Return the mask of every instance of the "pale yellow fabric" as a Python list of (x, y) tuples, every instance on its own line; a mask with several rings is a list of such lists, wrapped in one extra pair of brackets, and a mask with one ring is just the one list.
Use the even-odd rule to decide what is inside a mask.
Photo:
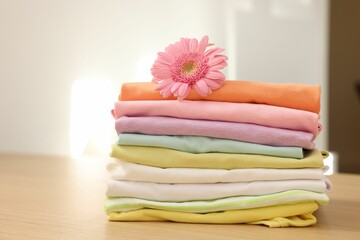
[(285, 217), (278, 217), (271, 219), (267, 220), (263, 220), (249, 223), (247, 224), (261, 224), (266, 225), (273, 228), (278, 227), (291, 227), (289, 226), (298, 227), (304, 227), (314, 225), (317, 221), (315, 217), (312, 213), (307, 213), (303, 214), (300, 214), (295, 216)]
[(221, 169), (257, 168), (321, 168), (323, 165), (323, 157), (321, 152), (316, 149), (307, 153), (303, 159), (287, 158), (271, 156), (246, 154), (211, 153), (206, 153), (196, 154), (178, 151), (170, 149), (154, 147), (130, 146), (123, 146), (113, 145), (112, 148), (111, 157), (120, 159), (126, 161), (146, 165), (167, 168), (198, 168)]
[(109, 221), (169, 221), (189, 223), (202, 223), (225, 224), (243, 223), (254, 224), (263, 224), (272, 227), (301, 226), (303, 227), (312, 225), (316, 223), (316, 218), (311, 214), (318, 209), (318, 204), (315, 202), (311, 202), (307, 203), (303, 203), (288, 205), (281, 205), (258, 208), (225, 211), (213, 213), (192, 213), (169, 211), (149, 209), (136, 210), (127, 212), (112, 212), (108, 214)]

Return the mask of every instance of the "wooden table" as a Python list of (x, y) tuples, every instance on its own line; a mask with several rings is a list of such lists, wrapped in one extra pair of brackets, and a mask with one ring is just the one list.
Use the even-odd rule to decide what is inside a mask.
[(300, 228), (289, 228), (271, 229), (263, 226), (235, 225), (216, 225), (149, 222), (151, 223), (127, 222), (108, 222), (103, 207), (107, 180), (109, 179), (106, 169), (107, 159), (90, 158), (79, 160), (67, 158), (2, 154), (0, 158), (0, 240), (30, 240), (34, 239), (41, 240), (94, 239), (98, 240), (105, 239), (151, 239), (158, 240), (181, 239), (191, 240), (202, 239), (206, 240), (217, 239), (225, 240), (230, 239), (307, 239), (345, 239), (360, 239), (360, 175), (337, 174), (330, 177), (333, 183), (333, 190), (329, 195), (331, 201), (329, 205), (321, 207), (315, 214), (319, 221), (314, 227)]

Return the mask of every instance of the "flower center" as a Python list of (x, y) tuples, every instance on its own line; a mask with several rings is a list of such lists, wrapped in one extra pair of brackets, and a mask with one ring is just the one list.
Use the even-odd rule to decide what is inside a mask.
[(196, 53), (186, 53), (188, 54), (183, 54), (177, 57), (176, 61), (174, 63), (171, 67), (171, 73), (172, 79), (176, 82), (189, 83), (187, 84), (192, 85), (205, 76), (208, 70), (207, 61), (208, 63), (208, 58), (203, 55)]
[(182, 72), (186, 74), (190, 74), (189, 73), (191, 74), (196, 68), (196, 62), (193, 60), (189, 60), (185, 62), (182, 67)]

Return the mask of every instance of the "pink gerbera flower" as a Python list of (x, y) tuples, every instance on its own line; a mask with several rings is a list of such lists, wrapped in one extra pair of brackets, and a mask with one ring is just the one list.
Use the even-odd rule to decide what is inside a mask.
[(151, 69), (153, 77), (152, 81), (158, 84), (156, 89), (160, 90), (160, 94), (165, 98), (166, 98), (173, 94), (175, 96), (180, 100), (186, 99), (191, 89), (194, 89), (199, 95), (204, 96), (211, 94), (213, 90), (220, 88), (223, 84), (226, 76), (218, 70), (220, 70), (227, 66), (227, 57), (219, 54), (225, 49), (217, 48), (206, 49), (214, 44), (208, 43), (208, 36), (204, 36), (199, 43), (197, 39), (182, 38), (177, 42), (168, 46), (165, 50), (165, 52), (159, 52), (158, 56)]

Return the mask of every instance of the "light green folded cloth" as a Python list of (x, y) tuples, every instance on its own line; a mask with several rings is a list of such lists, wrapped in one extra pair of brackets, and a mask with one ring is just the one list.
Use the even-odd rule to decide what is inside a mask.
[(229, 153), (237, 153), (254, 154), (293, 158), (303, 158), (303, 149), (299, 147), (277, 147), (265, 145), (246, 142), (224, 139), (195, 136), (178, 136), (156, 135), (134, 134), (129, 134), (120, 134), (118, 140), (118, 145), (131, 145), (140, 146), (161, 147), (192, 153), (208, 153), (212, 152)]
[(199, 213), (218, 212), (228, 210), (235, 210), (255, 208), (270, 206), (300, 203), (307, 202), (316, 202), (323, 205), (329, 202), (328, 196), (324, 193), (319, 193), (302, 190), (291, 190), (273, 194), (256, 196), (242, 196), (230, 197), (213, 200), (192, 201), (178, 202), (165, 202), (134, 198), (119, 197), (107, 199), (105, 205), (105, 212), (125, 212), (142, 209), (153, 209), (171, 211), (175, 211)]

